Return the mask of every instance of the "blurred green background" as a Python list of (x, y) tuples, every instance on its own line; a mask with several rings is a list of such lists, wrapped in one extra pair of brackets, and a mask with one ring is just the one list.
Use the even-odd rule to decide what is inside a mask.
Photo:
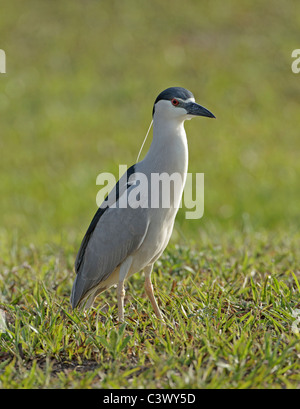
[[(300, 46), (300, 3), (296, 1), (203, 1), (155, 0), (149, 1), (117, 0), (62, 1), (1, 1), (0, 28), (0, 48), (6, 51), (8, 73), (0, 75), (0, 146), (1, 150), (0, 205), (0, 225), (3, 233), (17, 232), (24, 240), (45, 241), (69, 235), (80, 241), (96, 209), (96, 176), (104, 171), (118, 175), (118, 164), (133, 164), (151, 120), (152, 105), (158, 93), (170, 86), (182, 86), (191, 90), (199, 103), (211, 110), (217, 117), (216, 121), (200, 118), (186, 123), (190, 155), (189, 172), (205, 172), (205, 214), (201, 220), (184, 220), (184, 209), (179, 211), (174, 238), (192, 238), (196, 241), (203, 231), (239, 229), (282, 231), (291, 234), (299, 228), (300, 191), (299, 187), (300, 165), (300, 116), (299, 112), (300, 76), (291, 71), (291, 52)], [(151, 141), (150, 137), (143, 152), (147, 150)]]

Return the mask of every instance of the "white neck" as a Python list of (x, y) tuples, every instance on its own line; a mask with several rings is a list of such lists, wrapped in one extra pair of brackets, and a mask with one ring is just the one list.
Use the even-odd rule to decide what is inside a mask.
[(151, 162), (151, 168), (153, 172), (166, 172), (170, 174), (175, 172), (179, 172), (185, 178), (187, 172), (188, 162), (188, 148), (186, 135), (184, 127), (184, 121), (178, 118), (174, 119), (167, 119), (156, 114), (154, 114), (153, 123), (153, 140), (149, 150), (143, 162)]

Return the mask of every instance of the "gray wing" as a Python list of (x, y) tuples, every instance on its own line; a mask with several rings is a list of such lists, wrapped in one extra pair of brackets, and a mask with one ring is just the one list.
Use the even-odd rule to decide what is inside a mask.
[(84, 255), (72, 289), (71, 302), (74, 309), (78, 304), (91, 289), (109, 277), (109, 276), (125, 259), (139, 248), (143, 242), (146, 235), (149, 223), (147, 209), (139, 208), (136, 209), (130, 208), (121, 209), (117, 208), (109, 208), (103, 215), (97, 224), (86, 246)]
[[(75, 266), (77, 274), (72, 290), (71, 301), (73, 308), (83, 299), (87, 292), (101, 282), (108, 278), (111, 273), (131, 254), (139, 248), (143, 241), (148, 229), (149, 222), (149, 216), (148, 209), (139, 207), (135, 208), (129, 207), (123, 208), (113, 207), (104, 207), (100, 206), (91, 223), (83, 240), (76, 259)], [(117, 191), (117, 202), (122, 195), (130, 185), (127, 184), (129, 176), (135, 172), (133, 167), (128, 170), (128, 174), (124, 180), (120, 179), (115, 188)], [(110, 206), (116, 201), (112, 199), (114, 190), (109, 195), (107, 199)]]
[(134, 175), (135, 169), (135, 165), (132, 165), (124, 174), (120, 179), (104, 201), (98, 209), (91, 222), (83, 239), (75, 261), (75, 270), (77, 274), (80, 270), (80, 266), (84, 258), (86, 248), (89, 241), (100, 219), (107, 210), (111, 206), (116, 204), (124, 192), (128, 189), (129, 185), (129, 178)]

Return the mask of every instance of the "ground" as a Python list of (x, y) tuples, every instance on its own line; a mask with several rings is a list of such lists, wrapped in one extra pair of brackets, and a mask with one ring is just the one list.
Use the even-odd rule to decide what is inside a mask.
[(299, 259), (299, 236), (293, 239), (265, 234), (236, 234), (224, 242), (212, 242), (204, 236), (201, 250), (184, 246), (171, 246), (157, 265), (154, 274), (155, 290), (166, 319), (166, 324), (157, 321), (143, 289), (143, 275), (136, 275), (127, 282), (126, 319), (124, 324), (117, 322), (116, 290), (112, 288), (99, 297), (94, 309), (85, 314), (70, 309), (69, 296), (74, 275), (72, 266), (73, 252), (57, 247), (38, 249), (34, 246), (22, 248), (15, 242), (12, 246), (14, 253), (8, 253), (3, 266), (1, 291), (7, 302), (0, 304), (7, 321), (6, 331), (1, 335), (0, 380), (2, 387), (41, 388), (87, 388), (144, 388), (299, 388), (300, 368), (299, 364), (300, 340), (297, 330), (297, 309), (300, 313)]

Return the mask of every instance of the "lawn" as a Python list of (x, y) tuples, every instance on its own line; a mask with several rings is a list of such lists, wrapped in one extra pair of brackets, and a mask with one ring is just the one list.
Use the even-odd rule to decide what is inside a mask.
[(250, 239), (247, 235), (231, 235), (226, 243), (215, 243), (203, 238), (201, 251), (184, 246), (171, 246), (158, 263), (155, 272), (155, 286), (166, 320), (165, 324), (158, 322), (143, 289), (143, 277), (138, 275), (128, 281), (126, 303), (126, 323), (117, 323), (116, 292), (113, 288), (99, 299), (95, 309), (85, 315), (78, 311), (72, 311), (68, 301), (72, 278), (73, 248), (53, 247), (38, 249), (33, 246), (23, 248), (17, 241), (5, 244), (13, 250), (5, 254), (3, 280), (1, 290), (3, 298), (11, 300), (1, 305), (6, 317), (6, 330), (1, 337), (1, 387), (6, 388), (84, 388), (88, 387), (107, 388), (288, 388), (299, 387), (299, 325), (294, 312), (300, 312), (300, 285), (295, 273), (299, 265), (299, 237), (292, 240), (286, 237), (270, 236), (266, 234), (253, 234)]
[[(299, 48), (300, 3), (292, 1), (216, 1), (207, 3), (192, 1), (98, 1), (48, 2), (12, 0), (1, 7), (0, 24), (0, 48), (6, 52), (6, 74), (0, 74), (1, 153), (0, 176), (0, 388), (300, 388), (300, 254), (299, 211), (300, 207), (299, 112), (300, 74), (291, 72), (292, 50)], [(95, 308), (86, 313), (71, 310), (69, 298), (74, 275), (74, 262), (80, 242), (96, 209), (97, 175), (102, 171), (118, 174), (118, 164), (133, 165), (151, 119), (152, 105), (158, 93), (168, 87), (178, 85), (190, 89), (198, 102), (213, 112), (218, 120), (195, 119), (186, 124), (189, 147), (189, 172), (205, 173), (205, 212), (201, 220), (185, 220), (185, 208), (179, 211), (171, 243), (155, 267), (153, 278), (155, 290), (167, 323), (158, 322), (145, 295), (142, 274), (136, 274), (126, 284), (125, 325), (117, 322), (116, 290), (112, 288), (98, 297)], [(149, 148), (150, 136), (143, 153)]]

